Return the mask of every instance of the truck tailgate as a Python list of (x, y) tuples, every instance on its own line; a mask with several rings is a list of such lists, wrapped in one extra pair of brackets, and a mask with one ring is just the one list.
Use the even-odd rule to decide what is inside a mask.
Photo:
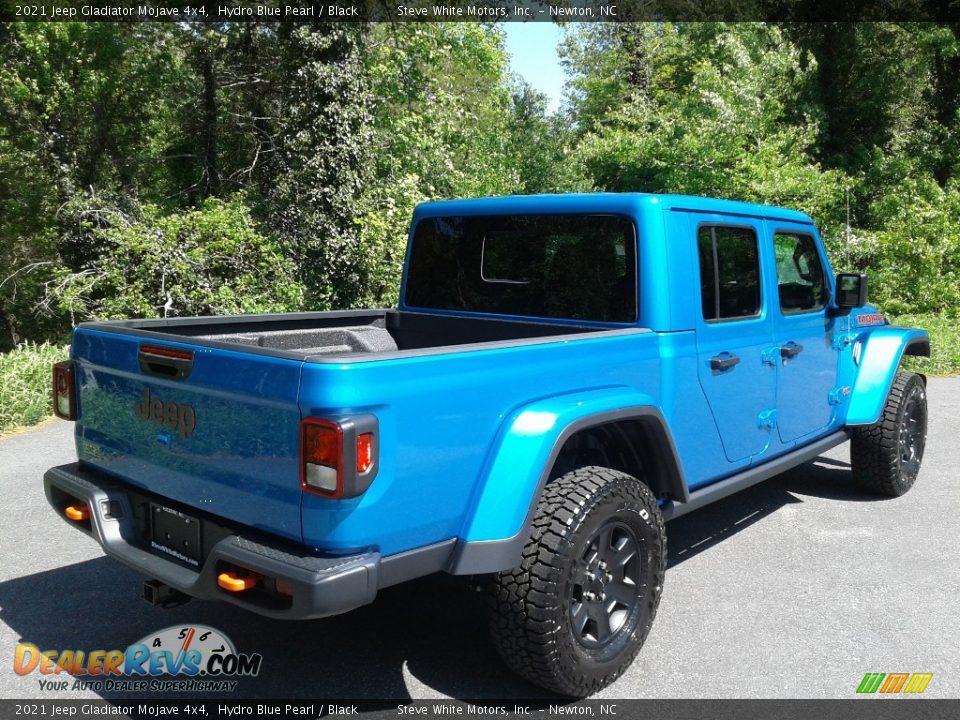
[[(137, 335), (80, 328), (74, 334), (73, 351), (79, 414), (76, 439), (78, 458), (146, 491), (247, 526), (261, 528), (297, 541), (301, 540), (299, 465), (299, 411), (297, 403), (302, 361), (259, 354), (149, 339)], [(142, 351), (154, 347), (159, 356)]]

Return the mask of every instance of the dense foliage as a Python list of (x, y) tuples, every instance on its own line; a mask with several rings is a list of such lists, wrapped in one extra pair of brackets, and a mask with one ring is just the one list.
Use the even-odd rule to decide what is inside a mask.
[[(529, 190), (523, 179), (527, 162), (535, 164), (538, 179), (549, 175), (541, 160), (528, 160), (521, 134), (548, 121), (541, 98), (509, 77), (501, 32), (486, 25), (219, 25), (201, 28), (165, 24), (107, 25), (60, 23), (0, 25), (0, 351), (25, 340), (64, 339), (71, 323), (93, 317), (148, 316), (382, 305), (395, 302), (408, 218), (415, 203), (431, 197), (505, 193)], [(515, 123), (517, 94), (525, 96), (524, 120)]]
[(20, 426), (33, 424), (51, 415), (51, 365), (67, 358), (69, 348), (43, 344), (38, 345), (25, 343), (6, 353), (0, 353), (0, 435)]
[(835, 267), (869, 271), (872, 300), (893, 313), (960, 313), (960, 210), (957, 181), (960, 92), (958, 28), (915, 24), (904, 26), (879, 23), (781, 26), (758, 24), (686, 24), (588, 26), (568, 38), (564, 52), (572, 77), (569, 110), (576, 122), (575, 159), (596, 188), (612, 190), (641, 189), (737, 198), (805, 209), (819, 222)]
[(275, 241), (259, 234), (241, 197), (236, 195), (225, 201), (214, 198), (204, 199), (199, 206), (168, 215), (152, 204), (138, 204), (133, 215), (114, 209), (106, 211), (84, 207), (76, 212), (77, 235), (95, 251), (79, 272), (57, 267), (47, 296), (73, 317), (111, 319), (181, 315), (209, 315), (280, 311), (303, 304), (303, 290), (296, 278), (295, 266)]
[(415, 203), (428, 198), (594, 189), (682, 192), (783, 204), (807, 210), (821, 223), (835, 266), (871, 272), (871, 297), (889, 312), (960, 315), (960, 42), (956, 26), (884, 23), (813, 25), (719, 24), (595, 24), (570, 27), (562, 51), (569, 75), (568, 94), (561, 112), (549, 115), (544, 97), (508, 72), (501, 29), (484, 24), (274, 25), (251, 23), (202, 26), (57, 23), (0, 25), (0, 351), (27, 340), (63, 342), (71, 323), (93, 317), (157, 316), (394, 304), (409, 215)]

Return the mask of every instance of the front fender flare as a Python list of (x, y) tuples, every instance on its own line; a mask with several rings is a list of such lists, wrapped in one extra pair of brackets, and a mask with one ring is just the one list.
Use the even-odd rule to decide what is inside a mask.
[(929, 337), (927, 331), (921, 329), (890, 327), (872, 329), (865, 338), (857, 342), (864, 342), (860, 354), (860, 361), (846, 417), (846, 426), (870, 425), (878, 421), (903, 355), (917, 355), (929, 357), (930, 353)]
[(682, 499), (687, 499), (686, 485), (675, 447), (667, 425), (653, 398), (628, 388), (616, 387), (548, 398), (530, 404), (513, 413), (502, 426), (478, 483), (478, 489), (450, 562), (449, 571), (455, 574), (475, 574), (509, 569), (519, 562), (537, 504), (557, 456), (568, 438), (579, 430), (617, 420), (646, 418), (660, 427), (657, 451), (672, 454), (671, 462), (676, 474), (672, 481)]

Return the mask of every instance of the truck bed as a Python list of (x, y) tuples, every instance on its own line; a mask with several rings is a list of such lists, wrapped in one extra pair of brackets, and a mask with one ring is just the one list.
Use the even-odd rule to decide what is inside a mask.
[[(82, 324), (75, 332), (72, 352), (78, 403), (77, 444), (79, 461), (124, 483), (134, 491), (148, 493), (231, 523), (333, 553), (376, 546), (385, 556), (456, 537), (488, 449), (520, 396), (529, 399), (612, 385), (628, 371), (656, 383), (658, 373), (657, 334), (634, 327), (611, 327), (384, 310), (229, 317), (137, 320)], [(357, 500), (334, 501), (301, 491), (301, 419), (308, 417), (334, 417), (343, 414), (376, 416), (382, 451), (377, 479), (370, 491)], [(414, 499), (422, 511), (413, 522), (402, 509)], [(440, 478), (428, 497), (422, 497), (423, 482)]]
[(358, 311), (292, 313), (245, 316), (135, 320), (85, 324), (89, 328), (228, 349), (236, 349), (237, 344), (252, 352), (302, 360), (329, 361), (381, 359), (386, 355), (409, 355), (473, 345), (520, 344), (536, 340), (547, 341), (566, 336), (600, 332), (610, 328), (585, 325), (458, 316), (388, 310), (362, 310)]

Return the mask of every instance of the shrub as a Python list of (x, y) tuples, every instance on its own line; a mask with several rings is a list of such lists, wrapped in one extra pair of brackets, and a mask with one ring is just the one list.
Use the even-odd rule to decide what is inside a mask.
[(855, 241), (848, 250), (856, 266), (865, 269), (870, 275), (871, 299), (885, 311), (894, 314), (921, 313), (941, 313), (955, 316), (960, 310), (960, 192), (955, 188), (940, 188), (932, 179), (903, 179), (901, 186), (876, 199), (871, 208), (875, 224), (881, 230), (857, 232)]
[(901, 315), (890, 318), (896, 325), (926, 329), (929, 333), (931, 344), (931, 358), (906, 357), (903, 365), (909, 370), (931, 375), (944, 375), (960, 373), (960, 330), (955, 319), (934, 315)]
[(200, 207), (167, 215), (154, 205), (137, 206), (131, 211), (82, 209), (78, 212), (82, 236), (75, 241), (97, 249), (79, 270), (60, 268), (48, 292), (49, 302), (70, 313), (74, 320), (276, 312), (301, 309), (304, 289), (295, 279), (295, 267), (276, 241), (259, 233), (241, 195), (225, 200), (207, 199)]
[(0, 434), (17, 427), (34, 424), (52, 414), (51, 387), (52, 378), (51, 365), (68, 357), (68, 348), (45, 343), (41, 345), (24, 343), (9, 352), (0, 354)]

